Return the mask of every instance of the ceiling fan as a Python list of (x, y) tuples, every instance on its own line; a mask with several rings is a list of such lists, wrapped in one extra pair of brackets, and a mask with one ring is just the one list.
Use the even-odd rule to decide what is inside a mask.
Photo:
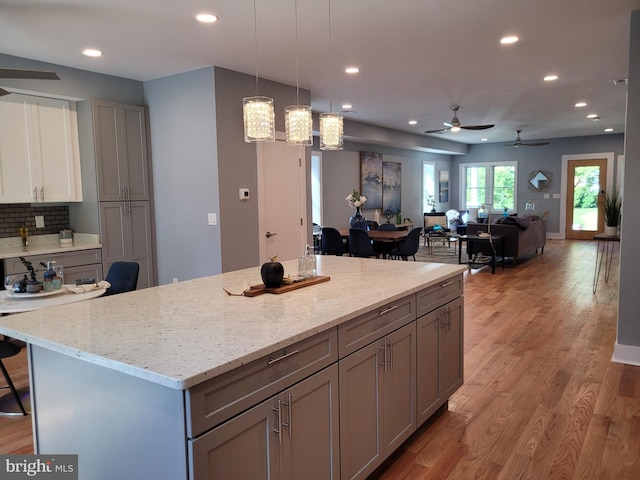
[(457, 116), (457, 113), (460, 107), (458, 105), (454, 105), (450, 107), (454, 114), (453, 118), (450, 123), (444, 122), (445, 128), (442, 129), (428, 130), (423, 133), (442, 133), (448, 131), (456, 132), (461, 129), (472, 130), (481, 130), (488, 129), (494, 127), (494, 124), (482, 125), (461, 125), (461, 124)]
[[(59, 76), (55, 72), (49, 71), (39, 71), (18, 69), (0, 68), (0, 79), (25, 79), (48, 80), (59, 80)], [(3, 96), (12, 93), (0, 87), (0, 96)]]
[(517, 129), (519, 130), (516, 130), (517, 136), (515, 142), (516, 143), (504, 145), (510, 147), (531, 146), (542, 146), (550, 144), (547, 142), (527, 143), (523, 143), (520, 137), (521, 130)]

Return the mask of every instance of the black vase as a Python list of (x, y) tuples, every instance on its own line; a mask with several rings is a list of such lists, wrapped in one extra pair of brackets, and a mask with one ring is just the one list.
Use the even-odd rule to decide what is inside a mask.
[(356, 212), (354, 216), (350, 217), (349, 222), (350, 228), (360, 229), (367, 230), (367, 218), (363, 217), (360, 211), (360, 207), (356, 207)]
[(281, 286), (284, 275), (284, 268), (282, 264), (278, 262), (267, 262), (262, 265), (261, 270), (261, 277), (266, 288), (277, 288)]

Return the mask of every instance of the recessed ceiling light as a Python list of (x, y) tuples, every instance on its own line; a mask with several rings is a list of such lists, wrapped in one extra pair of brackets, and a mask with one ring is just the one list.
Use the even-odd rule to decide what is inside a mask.
[(217, 21), (218, 17), (215, 15), (208, 13), (200, 13), (195, 17), (199, 22), (204, 23), (213, 23)]
[(544, 81), (554, 81), (558, 79), (558, 75), (554, 74), (549, 74), (544, 77)]
[(613, 128), (607, 128), (603, 131), (608, 132), (613, 132)]
[(511, 44), (515, 43), (519, 41), (519, 38), (516, 36), (512, 35), (510, 36), (506, 36), (500, 39), (500, 43), (503, 44)]
[(489, 140), (487, 138), (483, 138), (482, 137), (481, 142), (486, 142)]
[(574, 106), (578, 108), (586, 107), (587, 105), (587, 103), (585, 102), (579, 102), (574, 105)]
[(350, 66), (345, 69), (346, 74), (347, 73), (350, 74), (354, 74), (359, 73), (359, 68), (355, 66)]
[(598, 117), (598, 115), (594, 113), (590, 114), (589, 114), (585, 117), (589, 119), (593, 119)]
[(408, 123), (411, 125), (416, 125), (418, 123), (417, 120), (410, 120)]
[(342, 109), (345, 110), (351, 110), (353, 107), (353, 105), (348, 103), (346, 103), (342, 105)]
[(99, 50), (95, 49), (87, 48), (88, 49), (84, 49), (82, 53), (87, 56), (92, 57), (99, 57), (103, 55), (103, 52)]

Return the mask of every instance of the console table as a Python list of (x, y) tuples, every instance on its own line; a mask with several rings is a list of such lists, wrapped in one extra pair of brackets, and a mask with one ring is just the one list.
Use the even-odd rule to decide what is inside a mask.
[(603, 233), (594, 235), (593, 239), (598, 241), (598, 245), (596, 253), (596, 259), (593, 284), (593, 292), (595, 295), (602, 265), (603, 259), (605, 264), (605, 270), (604, 279), (606, 284), (608, 282), (612, 265), (612, 259), (615, 245), (620, 243), (620, 238), (618, 235), (614, 236), (608, 236)]

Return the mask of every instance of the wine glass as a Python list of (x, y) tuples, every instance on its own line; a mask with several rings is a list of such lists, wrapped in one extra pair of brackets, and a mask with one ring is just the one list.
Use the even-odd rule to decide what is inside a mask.
[(16, 277), (12, 275), (9, 275), (5, 277), (4, 282), (4, 286), (8, 293), (7, 292), (7, 296), (9, 299), (9, 303), (13, 303), (14, 301), (14, 296), (15, 288), (14, 286), (17, 281), (17, 277)]

